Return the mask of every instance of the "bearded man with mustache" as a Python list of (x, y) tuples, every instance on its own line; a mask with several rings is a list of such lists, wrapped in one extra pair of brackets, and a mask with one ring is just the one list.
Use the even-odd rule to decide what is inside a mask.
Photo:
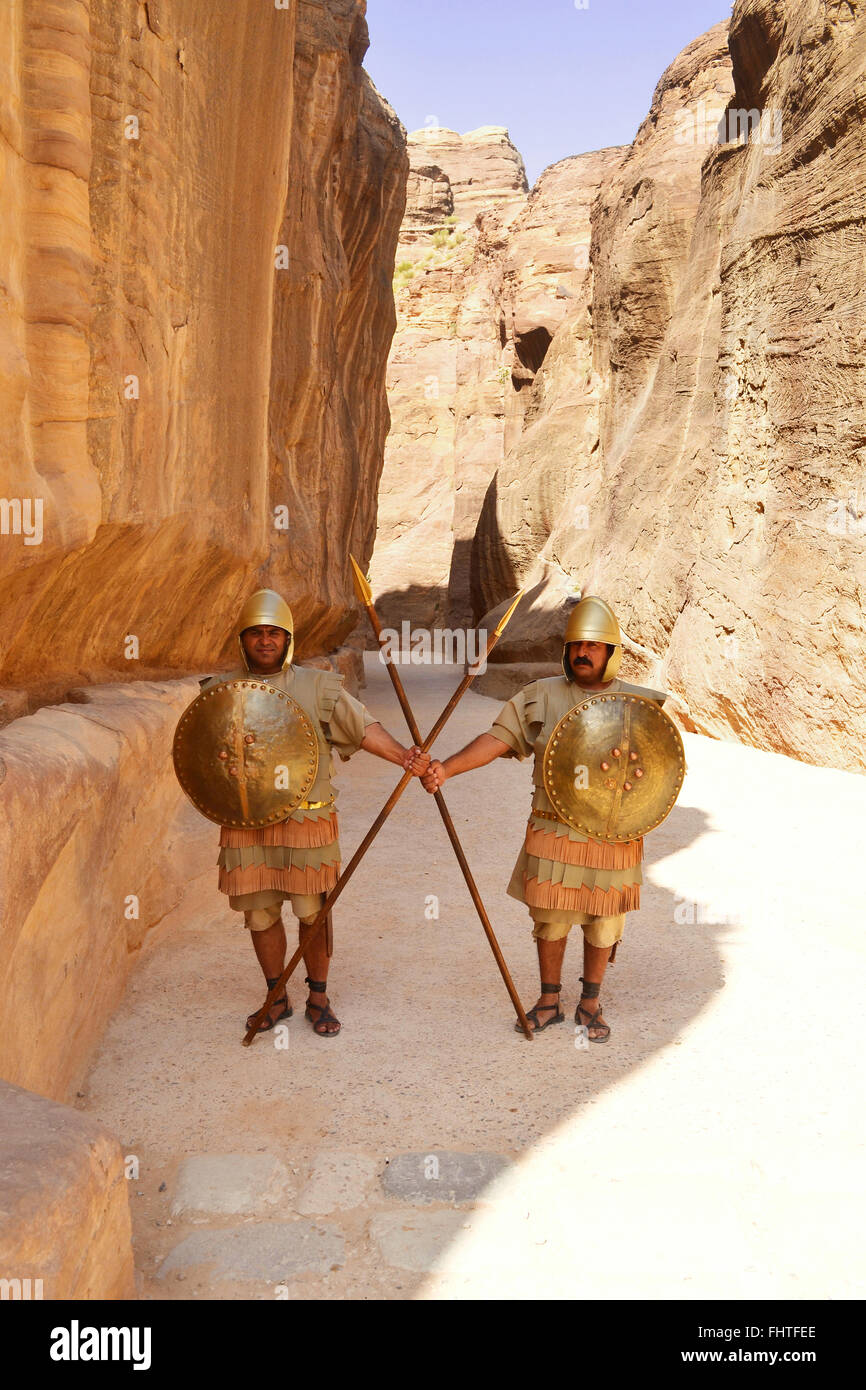
[(622, 652), (620, 627), (612, 610), (603, 599), (587, 595), (573, 609), (566, 628), (562, 659), (563, 675), (531, 682), (502, 707), (490, 730), (444, 761), (432, 760), (421, 782), (432, 794), (449, 778), (485, 765), (502, 756), (524, 758), (534, 753), (534, 793), (524, 843), (506, 891), (529, 907), (538, 954), (542, 994), (527, 1016), (536, 1033), (566, 1018), (559, 1006), (562, 967), (569, 930), (574, 923), (581, 924), (584, 940), (582, 988), (574, 1023), (586, 1029), (590, 1042), (607, 1042), (611, 1030), (604, 1020), (598, 999), (606, 967), (623, 935), (626, 912), (639, 908), (643, 839), (624, 844), (607, 844), (582, 834), (559, 819), (545, 789), (542, 767), (545, 749), (557, 724), (569, 711), (595, 692), (632, 693), (652, 700), (661, 707), (667, 694), (616, 679)]

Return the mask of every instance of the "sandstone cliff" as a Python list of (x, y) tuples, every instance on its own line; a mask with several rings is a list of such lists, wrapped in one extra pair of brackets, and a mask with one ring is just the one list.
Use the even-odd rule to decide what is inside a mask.
[[(388, 420), (383, 372), (394, 321), (390, 282), (406, 178), (405, 133), (360, 66), (367, 44), (364, 0), (294, 0), (283, 9), (254, 0), (89, 0), (39, 0), (4, 8), (0, 17), (0, 121), (4, 195), (0, 218), (0, 274), (6, 289), (0, 312), (0, 423), (2, 427), (0, 569), (4, 598), (0, 656), (0, 687), (26, 688), (32, 705), (62, 697), (69, 683), (134, 679), (213, 667), (231, 659), (231, 618), (248, 590), (263, 582), (284, 590), (298, 617), (301, 657), (336, 647), (355, 621), (346, 554), (370, 555), (375, 523), (375, 494)], [(42, 508), (40, 544), (22, 534), (37, 498)]]
[[(678, 695), (687, 726), (833, 766), (862, 768), (866, 701), (857, 668), (863, 652), (862, 594), (864, 585), (861, 415), (866, 387), (862, 350), (864, 193), (859, 175), (866, 149), (861, 103), (866, 21), (848, 8), (829, 11), (816, 0), (737, 0), (730, 23), (730, 56), (721, 25), (683, 51), (660, 80), (650, 111), (620, 171), (606, 184), (593, 211), (591, 324), (558, 333), (536, 386), (535, 418), (492, 485), (473, 556), (479, 593), (492, 605), (519, 581), (535, 587), (535, 608), (517, 621), (502, 659), (554, 657), (566, 598), (577, 589), (603, 592), (618, 609), (631, 642), (631, 673), (663, 681)], [(556, 445), (578, 441), (568, 467), (560, 470)], [(720, 144), (714, 124), (727, 104)], [(748, 142), (738, 134), (753, 111)]]
[(371, 571), (378, 611), (386, 624), (407, 619), (426, 624), (442, 623), (457, 608), (465, 608), (468, 591), (468, 553), (486, 487), (502, 453), (505, 391), (495, 283), (495, 245), (527, 201), (526, 178), (521, 158), (502, 127), (485, 127), (464, 135), (435, 127), (409, 135), (410, 171), (406, 211), (397, 252), (396, 294), (399, 321), (388, 367), (388, 388), (392, 422), (380, 487), (377, 539)]
[(618, 164), (623, 151), (611, 150), (565, 160), (545, 171), (532, 191), (528, 193), (522, 161), (503, 127), (485, 127), (462, 136), (436, 127), (409, 136), (410, 172), (406, 211), (397, 254), (398, 325), (389, 364), (388, 385), (392, 420), (380, 490), (378, 529), (371, 573), (380, 613), (388, 623), (469, 624), (478, 603), (471, 591), (470, 554), (487, 488), (511, 443), (519, 438), (532, 384), (553, 337), (575, 299), (583, 303), (589, 259), (589, 210), (605, 173)]
[[(493, 607), (520, 585), (531, 590), (497, 651), (497, 662), (559, 661), (564, 611), (577, 590), (603, 593), (617, 608), (630, 639), (651, 646), (630, 620), (626, 588), (599, 550), (598, 530), (609, 512), (619, 516), (621, 476), (610, 477), (609, 442), (625, 424), (630, 403), (642, 404), (654, 381), (676, 290), (690, 266), (690, 240), (701, 197), (701, 168), (716, 127), (701, 128), (696, 139), (681, 139), (684, 112), (723, 112), (732, 91), (726, 27), (720, 24), (681, 53), (661, 78), (649, 113), (634, 141), (602, 182), (591, 212), (591, 247), (584, 294), (572, 302), (530, 392), (523, 429), (492, 483), (475, 540), (472, 562), (477, 611)], [(644, 437), (636, 436), (631, 463), (640, 500), (632, 503), (632, 530), (654, 529), (660, 500), (647, 482)], [(670, 408), (659, 403), (659, 422), (665, 432)]]

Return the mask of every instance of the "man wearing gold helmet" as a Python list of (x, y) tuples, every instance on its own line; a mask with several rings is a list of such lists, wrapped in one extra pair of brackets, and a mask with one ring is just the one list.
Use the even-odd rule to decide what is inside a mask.
[(598, 998), (608, 960), (622, 937), (626, 912), (639, 907), (643, 840), (620, 844), (602, 843), (576, 831), (557, 815), (544, 787), (543, 755), (557, 722), (588, 695), (600, 691), (633, 693), (663, 704), (666, 694), (617, 680), (622, 651), (620, 625), (605, 600), (587, 595), (573, 609), (566, 628), (562, 659), (563, 675), (531, 682), (502, 707), (490, 730), (444, 761), (433, 760), (421, 781), (433, 793), (446, 779), (482, 766), (501, 756), (524, 758), (534, 753), (534, 795), (524, 843), (506, 891), (529, 907), (537, 946), (541, 981), (540, 999), (527, 1015), (536, 1032), (566, 1018), (559, 1006), (562, 964), (569, 931), (576, 921), (582, 926), (584, 939), (583, 991), (575, 1013), (575, 1023), (586, 1028), (590, 1042), (606, 1042), (610, 1035)]
[[(429, 763), (429, 756), (416, 747), (407, 749), (397, 742), (360, 702), (343, 690), (343, 676), (329, 670), (293, 666), (294, 626), (290, 608), (277, 592), (263, 588), (252, 595), (242, 608), (236, 629), (243, 668), (200, 682), (203, 690), (253, 673), (292, 697), (310, 718), (317, 737), (319, 755), (316, 779), (305, 798), (286, 820), (258, 828), (220, 827), (219, 890), (228, 894), (231, 908), (242, 912), (269, 989), (285, 968), (286, 938), (281, 905), (287, 897), (299, 922), (299, 940), (339, 878), (340, 851), (334, 789), (331, 783), (331, 750), (335, 750), (344, 762), (361, 747), (420, 776)], [(330, 917), (325, 930), (303, 951), (310, 991), (305, 1013), (319, 1036), (332, 1037), (342, 1028), (330, 1008), (326, 990), (332, 943)], [(262, 1032), (294, 1014), (286, 995), (272, 1005)]]

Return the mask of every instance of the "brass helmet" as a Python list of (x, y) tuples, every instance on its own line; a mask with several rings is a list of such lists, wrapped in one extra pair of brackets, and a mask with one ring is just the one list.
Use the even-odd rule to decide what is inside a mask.
[(614, 650), (610, 655), (601, 678), (605, 683), (615, 677), (620, 667), (622, 652), (620, 626), (610, 606), (600, 597), (588, 596), (581, 599), (573, 609), (569, 617), (564, 638), (562, 661), (563, 670), (567, 680), (574, 681), (574, 675), (568, 661), (567, 648), (570, 643), (580, 641), (596, 641), (614, 645)]
[(241, 638), (243, 630), (254, 626), (263, 625), (280, 627), (288, 633), (289, 639), (281, 670), (290, 664), (294, 650), (293, 621), (291, 610), (283, 598), (273, 590), (260, 589), (247, 599), (242, 608), (237, 626), (238, 644), (245, 669), (251, 670)]

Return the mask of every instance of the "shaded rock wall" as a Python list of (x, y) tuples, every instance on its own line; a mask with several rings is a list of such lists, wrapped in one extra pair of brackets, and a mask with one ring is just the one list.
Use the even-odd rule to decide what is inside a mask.
[[(375, 493), (387, 420), (383, 373), (393, 325), (390, 279), (406, 174), (405, 133), (360, 66), (367, 43), (364, 0), (299, 0), (286, 10), (255, 0), (38, 0), (4, 7), (0, 16), (2, 207), (0, 211), (0, 277), (7, 289), (0, 307), (0, 495), (9, 505), (42, 498), (42, 543), (30, 545), (11, 511), (0, 515), (0, 576), (4, 597), (0, 652), (0, 687), (27, 687), (35, 701), (61, 697), (70, 682), (149, 677), (231, 661), (231, 620), (246, 592), (264, 582), (282, 589), (296, 608), (302, 657), (335, 647), (354, 622), (346, 551), (369, 556), (375, 523)], [(127, 634), (139, 638), (138, 660), (124, 656)]]
[[(730, 55), (722, 25), (687, 47), (662, 77), (647, 117), (621, 169), (604, 187), (593, 210), (591, 322), (564, 321), (532, 390), (546, 397), (491, 486), (473, 557), (479, 593), (491, 608), (519, 581), (535, 589), (534, 612), (517, 617), (502, 659), (550, 659), (558, 645), (568, 599), (579, 589), (604, 593), (618, 610), (632, 645), (631, 676), (651, 673), (678, 694), (689, 727), (833, 766), (862, 768), (866, 702), (858, 672), (863, 656), (864, 502), (862, 487), (866, 273), (862, 252), (866, 200), (859, 175), (866, 153), (862, 98), (866, 21), (861, 12), (808, 0), (737, 0), (730, 22)], [(544, 464), (557, 456), (556, 442), (578, 441), (567, 468)], [(750, 109), (765, 119), (744, 144), (736, 131)], [(730, 96), (721, 144), (713, 127)]]

